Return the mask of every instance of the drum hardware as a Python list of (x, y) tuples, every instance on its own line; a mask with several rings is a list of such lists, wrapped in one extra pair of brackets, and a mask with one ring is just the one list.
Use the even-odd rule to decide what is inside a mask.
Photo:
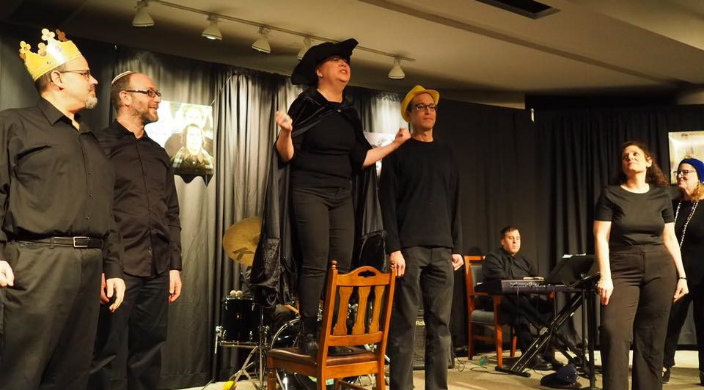
[[(217, 353), (218, 347), (225, 347), (251, 350), (248, 354), (240, 369), (231, 376), (227, 381), (233, 381), (234, 387), (243, 375), (258, 389), (263, 388), (264, 370), (264, 354), (267, 349), (267, 336), (270, 328), (264, 324), (264, 314), (262, 306), (254, 303), (252, 299), (243, 297), (241, 293), (233, 290), (222, 302), (222, 325), (215, 326), (214, 359), (217, 359)], [(255, 368), (255, 376), (257, 380), (250, 374), (251, 368)]]

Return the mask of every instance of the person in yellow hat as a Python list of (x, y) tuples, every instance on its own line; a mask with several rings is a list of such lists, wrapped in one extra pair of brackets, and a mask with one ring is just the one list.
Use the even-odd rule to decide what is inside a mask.
[(416, 315), (422, 298), (426, 328), (425, 353), (425, 390), (447, 389), (447, 370), (450, 353), (450, 336), (449, 325), (454, 277), (453, 272), (463, 264), (462, 232), (460, 212), (459, 177), (452, 149), (435, 138), (434, 130), (440, 93), (417, 85), (407, 93), (401, 104), (401, 115), (411, 126), (411, 139), (383, 161), (379, 186), (383, 219), (386, 232), (386, 249), (399, 278), (396, 284), (388, 346), (390, 362), (390, 390), (404, 390), (413, 388), (412, 364)]
[[(20, 44), (20, 53), (41, 97), (35, 107), (0, 111), (0, 193), (0, 350), (0, 389), (35, 389), (40, 388), (79, 389), (86, 388), (97, 324), (101, 289), (113, 300), (109, 308), (116, 310), (121, 304), (125, 288), (119, 255), (103, 258), (104, 242), (114, 225), (112, 206), (114, 177), (110, 166), (95, 136), (81, 119), (79, 111), (96, 106), (95, 88), (98, 82), (91, 76), (89, 65), (76, 46), (59, 31), (55, 34), (44, 28), (36, 53), (25, 41)], [(106, 280), (101, 288), (101, 274)]]

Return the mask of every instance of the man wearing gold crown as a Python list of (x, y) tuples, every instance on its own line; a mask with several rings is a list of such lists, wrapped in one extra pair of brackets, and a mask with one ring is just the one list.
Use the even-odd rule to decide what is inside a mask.
[(57, 35), (45, 29), (36, 53), (23, 41), (20, 46), (20, 53), (41, 97), (35, 107), (0, 111), (0, 319), (0, 389), (35, 389), (40, 388), (79, 389), (86, 388), (98, 317), (102, 272), (107, 280), (102, 288), (112, 298), (111, 309), (115, 310), (121, 304), (125, 290), (119, 254), (103, 257), (104, 244), (114, 222), (112, 208), (114, 175), (97, 139), (78, 114), (82, 109), (96, 106), (95, 88), (98, 82), (91, 76), (88, 64), (75, 45), (57, 30)]

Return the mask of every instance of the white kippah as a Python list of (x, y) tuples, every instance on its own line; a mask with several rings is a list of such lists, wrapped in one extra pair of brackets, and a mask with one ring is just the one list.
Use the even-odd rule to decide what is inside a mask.
[(112, 79), (111, 84), (112, 85), (118, 80), (123, 77), (128, 75), (131, 74), (136, 73), (133, 71), (126, 71), (119, 74)]

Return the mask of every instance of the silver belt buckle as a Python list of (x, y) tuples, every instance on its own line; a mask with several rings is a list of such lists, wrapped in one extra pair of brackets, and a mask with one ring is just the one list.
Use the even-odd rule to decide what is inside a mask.
[[(76, 248), (88, 248), (88, 243), (89, 237), (85, 236), (74, 236), (76, 237), (72, 237), (73, 241), (73, 247)], [(79, 245), (78, 240), (85, 240), (85, 242), (84, 244), (80, 244)]]

